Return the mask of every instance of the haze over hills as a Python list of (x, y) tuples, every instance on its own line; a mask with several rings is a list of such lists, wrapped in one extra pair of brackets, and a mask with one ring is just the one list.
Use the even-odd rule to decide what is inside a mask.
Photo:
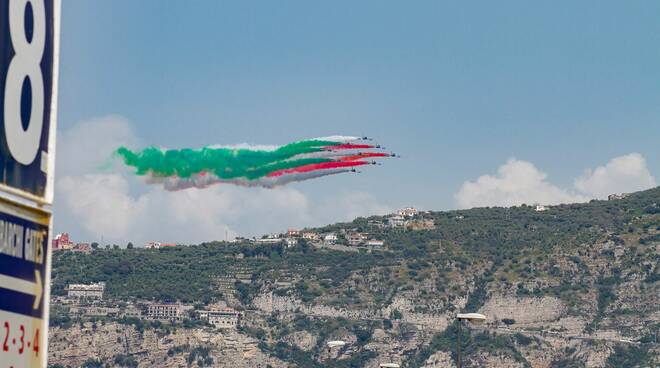
[[(263, 241), (216, 242), (156, 249), (99, 249), (88, 254), (62, 251), (54, 253), (49, 357), (51, 366), (99, 366), (376, 367), (390, 361), (406, 367), (455, 367), (456, 312), (480, 312), (487, 317), (486, 325), (463, 330), (464, 367), (646, 367), (660, 364), (658, 338), (660, 327), (660, 187), (605, 201), (547, 207), (478, 208), (458, 211), (411, 213), (398, 224), (385, 217), (362, 218)], [(70, 297), (71, 284), (85, 284), (104, 282), (103, 299)], [(214, 326), (208, 310), (240, 314), (237, 325)], [(156, 315), (154, 304), (177, 303), (174, 319)], [(333, 339), (347, 342), (344, 347), (328, 349), (326, 344)], [(228, 314), (222, 321), (233, 321)]]

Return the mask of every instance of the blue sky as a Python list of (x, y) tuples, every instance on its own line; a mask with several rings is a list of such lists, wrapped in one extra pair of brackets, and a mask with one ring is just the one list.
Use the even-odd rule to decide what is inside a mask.
[[(404, 157), (355, 176), (338, 176), (294, 185), (311, 204), (336, 193), (365, 193), (383, 209), (409, 205), (435, 209), (457, 208), (456, 194), (465, 183), (486, 174), (493, 175), (514, 156), (547, 174), (547, 182), (574, 194), (574, 179), (625, 154), (639, 153), (651, 175), (660, 176), (660, 21), (660, 3), (648, 1), (536, 2), (393, 2), (379, 1), (314, 3), (303, 1), (269, 2), (198, 1), (194, 2), (116, 1), (109, 2), (63, 1), (59, 120), (59, 131), (65, 133), (85, 121), (109, 115), (124, 117), (140, 144), (182, 147), (237, 143), (280, 144), (297, 139), (334, 134), (368, 135)], [(75, 226), (75, 217), (57, 200), (65, 218), (60, 227)], [(146, 191), (138, 182), (129, 181), (130, 193)], [(81, 236), (96, 237), (99, 233), (87, 228), (80, 230)]]

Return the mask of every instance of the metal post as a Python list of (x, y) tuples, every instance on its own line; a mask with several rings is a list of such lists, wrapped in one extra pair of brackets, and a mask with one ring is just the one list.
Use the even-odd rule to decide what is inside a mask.
[(458, 319), (458, 330), (457, 349), (457, 368), (461, 368), (461, 345), (462, 335), (462, 331), (461, 327), (462, 323), (460, 319)]

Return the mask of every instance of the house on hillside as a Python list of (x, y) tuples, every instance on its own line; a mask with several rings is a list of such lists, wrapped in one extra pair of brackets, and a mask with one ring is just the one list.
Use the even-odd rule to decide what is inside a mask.
[(91, 253), (92, 251), (91, 245), (88, 243), (78, 243), (72, 248), (71, 249), (72, 252), (79, 252), (87, 254)]
[(294, 237), (288, 237), (284, 239), (287, 248), (290, 248), (296, 246), (298, 243), (298, 238)]
[(267, 236), (266, 236), (256, 240), (256, 243), (261, 244), (276, 244), (282, 242), (282, 238), (281, 240), (278, 236), (272, 234)]
[(381, 220), (368, 220), (367, 224), (369, 225), (367, 226), (372, 226), (374, 227), (381, 228), (385, 227), (385, 225), (383, 221)]
[(147, 317), (150, 319), (164, 321), (182, 321), (186, 315), (186, 311), (190, 310), (194, 307), (180, 304), (159, 304), (155, 303), (148, 306), (147, 313)]
[(616, 200), (620, 200), (625, 198), (629, 196), (631, 194), (627, 193), (622, 193), (620, 194), (612, 194), (608, 195), (608, 199), (609, 201)]
[(326, 234), (323, 239), (325, 244), (328, 245), (332, 245), (336, 244), (338, 238), (336, 234), (334, 233), (328, 233), (330, 234)]
[(406, 225), (406, 221), (404, 217), (400, 215), (395, 215), (388, 218), (388, 226), (394, 228), (399, 227), (403, 227)]
[(199, 318), (203, 320), (207, 320), (209, 323), (217, 328), (228, 329), (236, 329), (239, 323), (240, 313), (230, 308), (224, 308), (219, 310), (212, 310), (198, 311)]
[(97, 282), (99, 283), (81, 284), (69, 284), (67, 288), (68, 297), (73, 298), (79, 298), (102, 299), (105, 288), (105, 282)]
[(348, 233), (346, 237), (349, 245), (352, 246), (358, 246), (364, 244), (368, 238), (368, 234), (364, 233), (356, 232), (350, 232), (352, 233)]
[(307, 231), (302, 233), (302, 238), (309, 241), (316, 241), (320, 239), (320, 237), (318, 233), (311, 231)]
[(383, 240), (379, 240), (371, 239), (372, 240), (368, 240), (365, 245), (369, 247), (377, 248), (381, 248), (384, 246), (384, 242)]

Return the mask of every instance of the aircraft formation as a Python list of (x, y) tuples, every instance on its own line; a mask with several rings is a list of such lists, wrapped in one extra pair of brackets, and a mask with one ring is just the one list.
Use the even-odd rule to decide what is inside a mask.
[(169, 192), (190, 188), (205, 188), (212, 185), (225, 183), (242, 186), (272, 188), (295, 182), (344, 173), (357, 173), (360, 166), (379, 165), (379, 158), (400, 157), (393, 153), (384, 153), (384, 147), (373, 143), (370, 137), (330, 136), (298, 141), (279, 146), (250, 146), (246, 145), (226, 146), (209, 146), (198, 149), (164, 149), (156, 146), (134, 151), (122, 146), (115, 152), (127, 166), (134, 168), (136, 174), (145, 178), (148, 184), (160, 185)]

